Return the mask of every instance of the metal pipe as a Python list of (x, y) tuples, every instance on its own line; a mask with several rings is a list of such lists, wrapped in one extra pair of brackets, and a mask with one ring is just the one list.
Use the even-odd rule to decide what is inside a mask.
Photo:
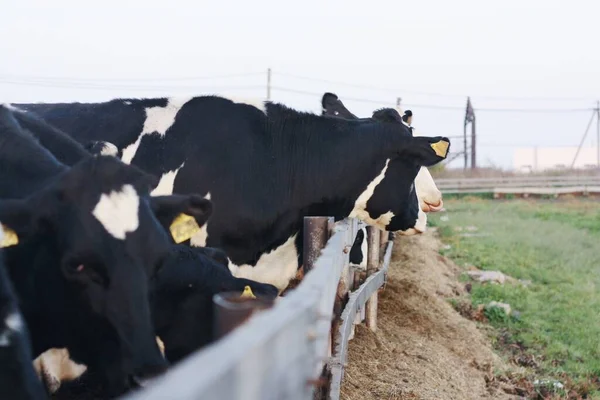
[(214, 327), (213, 338), (220, 339), (241, 325), (255, 313), (272, 307), (275, 303), (275, 299), (270, 299), (259, 296), (255, 298), (242, 298), (239, 292), (224, 292), (213, 295), (214, 323)]

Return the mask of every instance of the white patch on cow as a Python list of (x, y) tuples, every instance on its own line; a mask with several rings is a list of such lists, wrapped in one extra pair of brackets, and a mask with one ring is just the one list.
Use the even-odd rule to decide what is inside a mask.
[(180, 98), (169, 98), (166, 107), (150, 107), (146, 108), (146, 119), (144, 123), (142, 131), (135, 142), (127, 147), (123, 150), (122, 161), (127, 164), (130, 164), (134, 157), (144, 136), (150, 134), (157, 133), (163, 138), (167, 130), (172, 126), (175, 121), (176, 116), (182, 106), (192, 99), (192, 97), (184, 97)]
[(184, 166), (185, 162), (183, 162), (179, 167), (162, 175), (160, 179), (159, 183), (155, 189), (151, 192), (151, 196), (172, 195), (174, 186), (174, 181), (180, 169)]
[(360, 264), (359, 263), (360, 268), (366, 270), (367, 265), (368, 249), (368, 232), (366, 228), (362, 228), (364, 232), (364, 239), (361, 245), (362, 260)]
[(351, 218), (357, 218), (372, 226), (375, 226), (383, 231), (394, 216), (393, 212), (389, 211), (381, 215), (375, 219), (371, 218), (371, 217), (366, 209), (367, 203), (372, 196), (377, 186), (384, 179), (390, 159), (386, 159), (385, 165), (380, 174), (375, 177), (367, 186), (365, 190), (361, 193), (355, 202), (354, 207), (349, 216)]
[(103, 146), (101, 152), (100, 150), (100, 155), (117, 157), (118, 153), (118, 148), (113, 144), (109, 142), (103, 142)]
[(76, 363), (70, 359), (69, 351), (65, 348), (51, 348), (38, 356), (33, 362), (34, 368), (38, 376), (46, 385), (49, 393), (53, 394), (59, 389), (62, 383), (79, 378), (87, 369), (85, 365)]
[(235, 103), (240, 104), (246, 104), (254, 107), (261, 111), (266, 115), (267, 113), (266, 104), (265, 106), (265, 101), (257, 99), (250, 99), (234, 96), (219, 96), (221, 97), (229, 100)]
[(255, 266), (245, 264), (240, 266), (236, 265), (229, 261), (229, 269), (235, 277), (249, 279), (259, 282), (271, 284), (275, 286), (279, 289), (280, 293), (287, 287), (289, 283), (296, 275), (298, 267), (298, 253), (295, 244), (296, 233), (282, 245), (268, 253), (263, 253)]
[(133, 232), (138, 228), (139, 224), (138, 207), (139, 209), (139, 198), (135, 190), (132, 185), (128, 184), (122, 186), (121, 191), (112, 191), (108, 194), (102, 194), (92, 213), (95, 217), (114, 238), (124, 240), (126, 233)]
[(124, 101), (123, 103), (126, 105), (130, 105), (133, 103), (130, 101)]
[(22, 331), (24, 324), (21, 315), (17, 312), (13, 312), (8, 314), (4, 321), (6, 327), (0, 335), (0, 347), (6, 347), (11, 345), (10, 336), (14, 333), (18, 333)]
[(426, 167), (421, 167), (415, 179), (415, 190), (419, 201), (420, 209), (426, 212), (432, 212), (439, 211), (443, 205), (441, 192), (437, 187), (430, 173)]
[(423, 210), (419, 209), (418, 216), (417, 220), (415, 224), (414, 229), (421, 233), (425, 232), (427, 227), (427, 215)]
[(9, 329), (15, 332), (20, 332), (23, 328), (24, 324), (21, 316), (18, 312), (14, 312), (10, 314), (9, 314), (5, 320), (5, 324), (8, 328)]
[[(207, 242), (208, 236), (207, 229), (208, 231), (208, 222), (206, 222), (200, 229), (197, 233), (194, 234), (190, 240), (191, 247), (192, 246), (201, 247), (205, 247)], [(210, 200), (211, 200), (211, 195), (209, 191), (204, 197), (205, 199)]]
[(366, 228), (361, 228), (358, 230), (363, 232), (363, 239), (360, 246), (360, 250), (362, 258), (361, 262), (356, 266), (361, 270), (366, 270), (367, 263), (368, 249), (368, 232)]
[(398, 231), (399, 234), (405, 236), (410, 236), (420, 234), (425, 232), (427, 227), (427, 214), (419, 208), (418, 215), (417, 219), (413, 228), (410, 228), (404, 231)]

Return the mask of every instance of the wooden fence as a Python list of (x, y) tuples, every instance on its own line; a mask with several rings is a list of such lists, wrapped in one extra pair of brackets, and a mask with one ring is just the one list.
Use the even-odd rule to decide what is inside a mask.
[(600, 193), (600, 175), (590, 176), (530, 176), (482, 178), (435, 179), (436, 184), (443, 194), (448, 194), (491, 193), (498, 197), (505, 194), (530, 195), (547, 195), (574, 194), (580, 194), (584, 195)]
[[(360, 321), (361, 310), (366, 309), (366, 324), (375, 331), (377, 323), (377, 291), (384, 284), (394, 242), (387, 243), (387, 234), (368, 226), (368, 263), (366, 272), (353, 270), (349, 264), (349, 252), (359, 228), (363, 227), (357, 220), (347, 219), (334, 225), (332, 219), (323, 217), (305, 218), (305, 228), (313, 226), (312, 238), (305, 236), (305, 252), (311, 264), (299, 285), (277, 301), (272, 308), (255, 313), (247, 321), (224, 337), (180, 362), (146, 388), (123, 397), (130, 400), (187, 399), (234, 400), (269, 400), (329, 398), (338, 400), (347, 353), (348, 341), (353, 332), (354, 324)], [(318, 240), (324, 234), (313, 229), (325, 229), (325, 241)], [(310, 259), (310, 252), (319, 254), (314, 263)]]

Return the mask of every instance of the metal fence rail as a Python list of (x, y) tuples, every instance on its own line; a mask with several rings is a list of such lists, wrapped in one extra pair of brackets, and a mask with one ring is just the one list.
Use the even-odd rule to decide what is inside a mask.
[(502, 177), (487, 178), (437, 179), (435, 181), (438, 188), (444, 193), (450, 194), (457, 193), (466, 193), (523, 194), (556, 194), (579, 193), (585, 194), (596, 193), (600, 193), (600, 175), (594, 176), (562, 176)]
[(362, 307), (384, 282), (384, 278), (391, 255), (391, 243), (386, 247), (384, 269), (370, 276), (356, 292), (351, 294), (340, 331), (344, 332), (332, 357), (328, 357), (334, 308), (334, 303), (339, 296), (340, 279), (348, 272), (349, 252), (357, 232), (358, 225), (356, 220), (344, 220), (335, 225), (333, 232), (311, 270), (306, 273), (300, 285), (276, 302), (274, 306), (255, 315), (242, 325), (218, 341), (192, 355), (174, 367), (148, 387), (124, 398), (132, 400), (193, 399), (233, 399), (256, 400), (312, 399), (315, 392), (314, 382), (318, 380), (326, 363), (335, 373), (335, 381), (332, 390), (332, 398), (338, 398), (342, 372), (339, 367), (341, 362), (345, 362), (349, 332), (352, 321), (358, 307)]
[(393, 245), (393, 241), (387, 242), (387, 244), (381, 269), (377, 272), (366, 279), (366, 280), (359, 288), (350, 295), (348, 302), (341, 316), (341, 325), (336, 335), (336, 348), (335, 355), (330, 364), (332, 374), (330, 392), (330, 400), (339, 400), (344, 370), (347, 360), (348, 348), (348, 344), (354, 322), (355, 315), (363, 308), (373, 293), (383, 286), (386, 280), (388, 270), (391, 259)]

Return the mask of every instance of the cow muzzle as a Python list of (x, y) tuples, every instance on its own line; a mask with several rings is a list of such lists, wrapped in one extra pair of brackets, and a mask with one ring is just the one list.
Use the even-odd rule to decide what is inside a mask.
[(428, 201), (423, 201), (423, 204), (421, 208), (423, 212), (438, 212), (442, 210), (443, 208), (443, 200), (441, 200), (436, 204), (426, 202)]

